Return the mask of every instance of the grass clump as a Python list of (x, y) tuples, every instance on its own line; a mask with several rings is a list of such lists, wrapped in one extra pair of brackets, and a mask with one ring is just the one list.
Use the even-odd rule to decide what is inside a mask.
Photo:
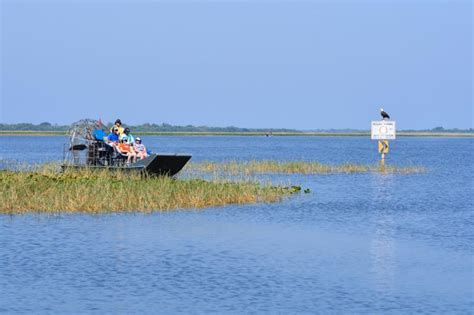
[(37, 171), (16, 172), (12, 171), (0, 171), (0, 213), (7, 214), (14, 214), (32, 212), (56, 213), (61, 212), (80, 212), (93, 213), (138, 211), (142, 212), (163, 211), (184, 208), (201, 208), (231, 204), (244, 204), (262, 202), (275, 202), (296, 191), (292, 188), (280, 187), (245, 181), (241, 182), (230, 182), (216, 179), (212, 180), (192, 179), (180, 180), (167, 177), (145, 177), (138, 174), (126, 174), (119, 172), (98, 171), (84, 170), (59, 173), (50, 169), (45, 169)]
[(200, 163), (190, 163), (189, 169), (204, 172), (220, 172), (232, 174), (278, 173), (287, 174), (320, 174), (343, 173), (367, 173), (371, 172), (384, 173), (398, 173), (407, 174), (425, 172), (424, 168), (416, 166), (401, 167), (382, 165), (374, 165), (354, 164), (350, 163), (338, 165), (332, 165), (322, 164), (318, 162), (292, 161), (288, 162), (265, 160), (261, 161), (234, 161), (218, 163), (205, 161)]

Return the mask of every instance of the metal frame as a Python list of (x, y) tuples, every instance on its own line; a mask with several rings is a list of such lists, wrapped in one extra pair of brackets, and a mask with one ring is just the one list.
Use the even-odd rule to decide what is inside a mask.
[(96, 120), (84, 119), (72, 124), (67, 134), (69, 135), (69, 143), (64, 146), (63, 156), (64, 164), (79, 166), (111, 166), (124, 167), (127, 157), (116, 150), (114, 146), (108, 144), (104, 141), (95, 140), (93, 133), (96, 129), (103, 129)]

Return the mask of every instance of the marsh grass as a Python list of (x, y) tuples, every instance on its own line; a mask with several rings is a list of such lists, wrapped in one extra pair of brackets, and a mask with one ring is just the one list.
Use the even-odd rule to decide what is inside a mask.
[(424, 167), (414, 166), (400, 167), (388, 165), (384, 165), (376, 164), (372, 165), (354, 164), (350, 163), (338, 165), (329, 165), (316, 162), (294, 161), (286, 162), (265, 160), (263, 161), (237, 161), (223, 162), (219, 163), (206, 161), (198, 163), (190, 163), (187, 167), (190, 171), (199, 172), (226, 173), (235, 175), (240, 174), (250, 175), (253, 174), (273, 173), (288, 174), (323, 174), (346, 173), (396, 173), (405, 174), (420, 173), (425, 171)]
[(164, 211), (183, 208), (201, 208), (231, 204), (244, 204), (262, 202), (275, 202), (296, 191), (294, 188), (273, 186), (248, 181), (232, 182), (217, 179), (207, 180), (193, 178), (187, 179), (174, 179), (167, 177), (146, 177), (135, 174), (127, 174), (119, 172), (96, 171), (86, 170), (77, 171), (57, 172), (56, 166), (50, 165), (31, 171), (0, 171), (0, 213), (9, 214), (36, 212), (54, 213), (73, 212), (99, 213), (110, 212), (141, 212)]

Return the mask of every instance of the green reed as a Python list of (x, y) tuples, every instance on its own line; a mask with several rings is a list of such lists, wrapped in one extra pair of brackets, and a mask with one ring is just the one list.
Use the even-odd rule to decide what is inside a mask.
[(11, 171), (0, 171), (0, 213), (9, 214), (33, 212), (43, 212), (48, 213), (71, 212), (101, 213), (108, 212), (141, 212), (164, 211), (183, 208), (201, 208), (234, 204), (244, 204), (262, 202), (276, 202), (298, 190), (293, 188), (260, 184), (252, 181), (244, 181), (232, 182), (222, 179), (216, 179), (204, 180), (195, 178), (185, 179), (175, 179), (167, 177), (149, 177), (137, 174), (130, 174), (118, 172), (84, 170), (76, 171), (59, 172), (52, 166), (39, 169), (19, 172)]
[(400, 167), (389, 165), (376, 164), (372, 165), (356, 164), (350, 163), (335, 165), (322, 164), (317, 162), (293, 161), (286, 162), (280, 161), (262, 160), (264, 161), (240, 161), (218, 162), (211, 162), (207, 161), (196, 163), (191, 163), (187, 166), (187, 170), (202, 172), (212, 172), (216, 173), (221, 172), (235, 175), (240, 174), (276, 173), (289, 174), (320, 174), (343, 173), (367, 173), (371, 172), (378, 173), (396, 173), (405, 174), (420, 173), (425, 171), (424, 167), (416, 166), (412, 166)]

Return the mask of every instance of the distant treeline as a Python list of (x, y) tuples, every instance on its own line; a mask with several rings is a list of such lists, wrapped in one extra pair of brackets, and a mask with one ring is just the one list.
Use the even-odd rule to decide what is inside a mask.
[[(229, 133), (236, 132), (242, 133), (249, 132), (288, 132), (295, 133), (300, 131), (294, 129), (276, 128), (278, 129), (258, 128), (241, 128), (232, 126), (226, 127), (192, 126), (194, 125), (178, 126), (165, 123), (159, 124), (154, 124), (146, 123), (139, 125), (128, 125), (124, 124), (125, 127), (128, 127), (135, 132), (231, 132)], [(60, 125), (45, 122), (38, 124), (25, 123), (11, 124), (0, 124), (0, 131), (44, 131), (59, 132), (63, 131), (65, 132), (69, 129), (70, 125)], [(108, 130), (113, 124), (111, 123), (104, 123)]]
[[(165, 123), (159, 124), (154, 124), (147, 123), (139, 125), (123, 125), (136, 132), (212, 132), (241, 133), (253, 133), (257, 132), (262, 133), (268, 133), (272, 132), (279, 133), (299, 133), (310, 132), (333, 133), (356, 133), (369, 132), (369, 130), (345, 129), (327, 129), (301, 130), (281, 128), (241, 128), (233, 126), (225, 127), (193, 126), (194, 125), (178, 126)], [(0, 124), (0, 131), (33, 131), (56, 132), (65, 132), (69, 129), (69, 125), (64, 125), (52, 124), (48, 122), (44, 122), (39, 124), (24, 123), (10, 124)], [(405, 132), (423, 132), (446, 133), (474, 133), (474, 128), (464, 129), (460, 129), (456, 128), (452, 129), (446, 129), (442, 127), (436, 127), (431, 129), (417, 130), (399, 130)], [(105, 124), (108, 128), (112, 126), (112, 123)]]
[(427, 132), (444, 133), (442, 132), (451, 133), (474, 133), (474, 129), (473, 128), (465, 129), (460, 129), (456, 128), (446, 129), (442, 127), (435, 127), (435, 128), (423, 130), (419, 130), (409, 129), (401, 130), (404, 132)]

